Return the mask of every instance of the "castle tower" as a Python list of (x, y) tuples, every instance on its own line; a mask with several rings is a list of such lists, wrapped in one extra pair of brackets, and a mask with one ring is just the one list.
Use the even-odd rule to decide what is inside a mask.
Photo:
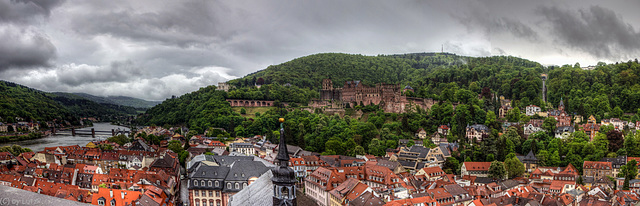
[(284, 131), (283, 126), (284, 118), (280, 118), (279, 121), (281, 124), (280, 134), (279, 149), (276, 159), (277, 167), (271, 170), (273, 175), (271, 179), (273, 183), (274, 188), (273, 201), (273, 206), (296, 206), (296, 185), (295, 172), (288, 166), (289, 160), (288, 152), (284, 138)]
[(322, 84), (322, 90), (332, 90), (333, 88), (333, 84), (331, 79), (323, 79)]
[(320, 99), (325, 100), (333, 100), (334, 98), (334, 93), (333, 84), (331, 79), (323, 79), (322, 83), (322, 87), (320, 91)]
[(564, 111), (565, 109), (565, 108), (562, 97), (561, 96), (561, 100), (559, 104), (558, 109), (560, 111)]

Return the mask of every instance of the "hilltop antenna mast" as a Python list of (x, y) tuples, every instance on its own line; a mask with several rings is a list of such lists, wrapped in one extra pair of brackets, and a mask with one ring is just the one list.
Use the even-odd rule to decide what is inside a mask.
[(443, 45), (442, 43), (441, 53), (445, 53), (443, 51)]

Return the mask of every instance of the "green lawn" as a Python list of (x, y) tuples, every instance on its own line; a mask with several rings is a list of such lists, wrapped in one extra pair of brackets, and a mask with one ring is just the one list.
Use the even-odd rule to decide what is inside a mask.
[(258, 112), (262, 114), (271, 109), (275, 107), (234, 107), (231, 109), (235, 112), (240, 113), (241, 108), (245, 108), (246, 112), (246, 114), (242, 115), (244, 117), (253, 118), (255, 117), (255, 113)]

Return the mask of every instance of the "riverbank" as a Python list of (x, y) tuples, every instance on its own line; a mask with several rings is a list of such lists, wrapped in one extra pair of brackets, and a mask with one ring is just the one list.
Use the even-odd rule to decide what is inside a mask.
[[(32, 149), (34, 151), (42, 151), (45, 147), (66, 146), (75, 145), (84, 146), (88, 143), (94, 141), (99, 141), (104, 140), (112, 136), (110, 132), (108, 134), (102, 133), (96, 133), (95, 138), (90, 135), (82, 135), (82, 134), (74, 136), (68, 133), (62, 133), (54, 135), (52, 134), (44, 138), (40, 138), (36, 139), (7, 142), (6, 143), (0, 142), (0, 147), (5, 146), (18, 145)], [(97, 131), (111, 131), (112, 129), (129, 130), (129, 128), (120, 126), (112, 125), (106, 121), (101, 123), (94, 123), (92, 127), (86, 128), (82, 130), (90, 130), (90, 128), (94, 128)]]
[(43, 138), (48, 136), (50, 133), (49, 131), (45, 131), (44, 134), (40, 132), (34, 132), (26, 134), (18, 135), (12, 135), (0, 136), (0, 143), (7, 143), (21, 141), (27, 140), (31, 140)]

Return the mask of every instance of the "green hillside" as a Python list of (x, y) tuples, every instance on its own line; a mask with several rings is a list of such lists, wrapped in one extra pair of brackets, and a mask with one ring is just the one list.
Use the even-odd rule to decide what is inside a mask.
[(0, 81), (0, 116), (4, 122), (15, 122), (15, 117), (20, 117), (28, 120), (45, 121), (56, 119), (60, 119), (69, 120), (73, 119), (72, 114), (68, 109), (49, 97), (47, 93), (20, 85), (10, 82)]
[[(84, 93), (72, 93), (72, 94), (92, 101), (98, 103), (102, 103), (132, 107), (136, 108), (145, 109), (150, 108), (162, 102), (160, 101), (148, 101), (136, 98), (124, 96), (112, 96), (104, 97), (92, 95)], [(57, 92), (53, 94), (64, 95), (65, 93)]]
[(68, 93), (48, 93), (10, 82), (0, 81), (0, 117), (2, 122), (15, 122), (16, 117), (20, 117), (28, 121), (50, 121), (55, 119), (60, 120), (66, 120), (74, 124), (78, 124), (79, 117), (96, 117), (108, 121), (115, 117), (137, 114), (135, 108), (105, 103), (99, 103), (92, 101), (80, 96)]

